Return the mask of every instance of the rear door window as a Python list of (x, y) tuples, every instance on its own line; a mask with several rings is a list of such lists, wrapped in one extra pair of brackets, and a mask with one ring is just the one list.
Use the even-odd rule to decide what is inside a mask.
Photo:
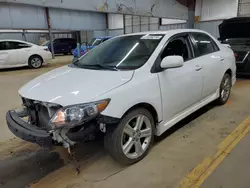
[(8, 50), (12, 50), (26, 48), (32, 47), (31, 46), (25, 43), (20, 42), (8, 41), (10, 42), (6, 42), (6, 49)]
[(6, 42), (0, 42), (0, 52), (2, 50), (6, 50)]
[(194, 42), (197, 47), (197, 50), (195, 55), (197, 56), (201, 56), (209, 54), (214, 52), (219, 51), (219, 49), (217, 45), (213, 39), (209, 36), (203, 33), (192, 33), (193, 39), (194, 37)]

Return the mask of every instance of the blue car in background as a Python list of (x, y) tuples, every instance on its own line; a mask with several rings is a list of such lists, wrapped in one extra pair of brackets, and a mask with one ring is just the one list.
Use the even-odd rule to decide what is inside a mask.
[[(113, 37), (110, 36), (105, 36), (101, 37), (93, 38), (87, 45), (83, 44), (81, 46), (80, 56), (84, 55), (85, 53), (94, 48), (103, 42), (110, 39), (111, 38)], [(78, 57), (78, 50), (76, 47), (73, 52), (74, 59)]]

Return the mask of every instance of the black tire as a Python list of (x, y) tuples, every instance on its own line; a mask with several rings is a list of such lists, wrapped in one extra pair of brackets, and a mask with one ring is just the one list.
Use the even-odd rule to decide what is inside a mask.
[(28, 63), (29, 67), (33, 69), (37, 69), (41, 67), (43, 63), (43, 60), (41, 56), (37, 55), (33, 55), (29, 58)]
[[(220, 85), (220, 95), (218, 99), (217, 100), (217, 104), (219, 105), (223, 105), (228, 101), (229, 97), (230, 97), (232, 84), (231, 77), (228, 73), (224, 73), (226, 74), (224, 75)], [(223, 89), (224, 91), (226, 86), (228, 89), (228, 94), (225, 96), (223, 92)], [(228, 81), (228, 83), (225, 87), (225, 83), (227, 79)], [(226, 92), (225, 90), (224, 92)]]
[[(143, 159), (147, 154), (152, 145), (154, 140), (155, 126), (154, 118), (153, 118), (151, 113), (147, 110), (143, 108), (139, 108), (131, 111), (125, 115), (117, 126), (117, 127), (112, 130), (107, 130), (107, 131), (104, 138), (104, 146), (113, 159), (114, 159), (118, 162), (124, 165), (131, 165)], [(139, 115), (142, 115), (147, 117), (150, 122), (151, 128), (151, 136), (147, 137), (149, 138), (151, 137), (150, 141), (145, 143), (148, 145), (141, 155), (136, 158), (131, 159), (126, 156), (123, 151), (122, 146), (123, 133), (125, 125), (134, 117)], [(141, 139), (140, 137), (139, 140)], [(144, 144), (145, 140), (143, 143)]]

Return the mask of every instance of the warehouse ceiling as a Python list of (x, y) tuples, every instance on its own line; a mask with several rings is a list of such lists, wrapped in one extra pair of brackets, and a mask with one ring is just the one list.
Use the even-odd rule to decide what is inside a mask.
[(104, 12), (117, 13), (139, 15), (146, 16), (150, 16), (166, 18), (188, 19), (188, 10), (187, 6), (188, 6), (190, 0), (93, 0), (89, 1), (87, 0), (83, 2), (82, 0), (52, 0), (54, 1), (48, 0), (0, 0), (0, 2), (15, 3), (23, 4), (36, 5), (46, 7), (60, 8), (76, 10), (93, 11)]

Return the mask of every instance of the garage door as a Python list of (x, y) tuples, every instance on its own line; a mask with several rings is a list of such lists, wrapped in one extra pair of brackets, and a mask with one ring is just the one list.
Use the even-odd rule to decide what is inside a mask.
[(243, 17), (246, 16), (250, 16), (250, 0), (239, 0), (238, 17), (239, 16)]

